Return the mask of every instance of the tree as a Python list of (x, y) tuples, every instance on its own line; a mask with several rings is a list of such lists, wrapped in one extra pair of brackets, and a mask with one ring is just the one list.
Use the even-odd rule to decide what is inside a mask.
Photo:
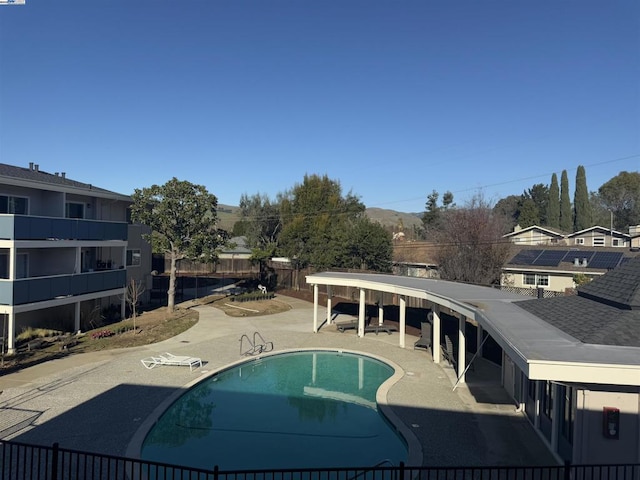
[(540, 213), (538, 207), (534, 201), (534, 200), (529, 197), (523, 195), (520, 200), (519, 204), (518, 215), (518, 223), (522, 228), (526, 228), (535, 225), (540, 225)]
[(152, 230), (152, 242), (155, 250), (169, 254), (171, 262), (169, 288), (167, 293), (169, 313), (174, 311), (176, 276), (176, 261), (183, 258), (208, 262), (216, 258), (216, 248), (222, 243), (216, 227), (217, 215), (217, 197), (209, 193), (204, 186), (196, 185), (186, 181), (180, 181), (174, 177), (163, 185), (153, 185), (147, 188), (136, 189), (133, 195), (132, 216), (133, 221), (149, 226)]
[(546, 221), (546, 225), (551, 228), (560, 228), (560, 200), (559, 195), (560, 195), (557, 175), (553, 172), (551, 180), (551, 185), (549, 189), (549, 200), (547, 204)]
[(442, 205), (438, 206), (439, 193), (433, 189), (432, 193), (427, 196), (427, 201), (425, 205), (425, 211), (422, 218), (424, 233), (428, 236), (430, 231), (436, 230), (438, 227), (438, 223), (444, 213), (455, 206), (453, 202), (453, 195), (450, 191), (444, 192), (442, 199)]
[(383, 227), (365, 217), (365, 207), (352, 192), (343, 197), (340, 183), (325, 176), (305, 175), (303, 182), (281, 196), (280, 201), (283, 226), (278, 241), (278, 251), (283, 255), (289, 257), (298, 269), (312, 264), (316, 269), (337, 268), (366, 268), (381, 271), (389, 271), (392, 251), (392, 236)]
[(515, 195), (511, 195), (498, 201), (493, 208), (493, 213), (499, 217), (502, 218), (506, 229), (503, 233), (505, 234), (512, 231), (518, 222), (518, 212), (519, 212), (521, 196)]
[(576, 176), (576, 184), (574, 200), (574, 232), (580, 231), (589, 228), (593, 226), (592, 219), (592, 214), (590, 206), (588, 189), (587, 188), (586, 175), (584, 167), (580, 165), (577, 169)]
[(486, 202), (481, 194), (476, 194), (465, 207), (451, 210), (443, 219), (438, 235), (439, 251), (436, 255), (442, 279), (480, 284), (494, 284), (499, 283), (502, 269), (511, 252), (511, 243), (501, 238), (505, 229), (503, 216), (494, 214), (490, 205)]
[(133, 321), (133, 329), (135, 334), (136, 327), (137, 306), (143, 293), (144, 293), (146, 289), (141, 281), (137, 281), (132, 277), (125, 291), (125, 302), (129, 305), (131, 313), (131, 317)]
[(265, 195), (257, 194), (250, 196), (243, 194), (240, 200), (240, 207), (241, 221), (244, 227), (244, 234), (247, 238), (247, 243), (252, 249), (251, 261), (260, 266), (260, 283), (273, 287), (268, 278), (267, 261), (274, 256), (277, 248), (278, 237), (282, 228), (279, 202), (273, 202)]
[(605, 183), (597, 190), (601, 201), (605, 208), (613, 213), (614, 228), (621, 230), (626, 230), (629, 226), (640, 225), (640, 172), (631, 172), (623, 171)]
[(573, 223), (571, 209), (571, 205), (569, 191), (569, 187), (567, 171), (563, 170), (561, 175), (560, 196), (560, 229), (565, 232), (572, 232)]
[(384, 272), (391, 272), (391, 268), (393, 256), (393, 246), (392, 235), (381, 225), (366, 218), (359, 218), (354, 223), (349, 233), (347, 255), (342, 265), (343, 267)]

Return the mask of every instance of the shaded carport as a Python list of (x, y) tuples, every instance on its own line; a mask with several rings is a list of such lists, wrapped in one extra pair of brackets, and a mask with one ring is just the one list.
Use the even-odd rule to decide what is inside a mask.
[[(635, 349), (623, 349), (613, 346), (586, 344), (519, 307), (514, 302), (525, 300), (527, 297), (487, 287), (440, 280), (377, 274), (334, 272), (324, 272), (306, 276), (307, 283), (313, 286), (314, 298), (313, 331), (317, 333), (319, 326), (318, 310), (320, 285), (327, 287), (327, 323), (331, 324), (332, 298), (332, 286), (351, 287), (359, 290), (358, 337), (364, 336), (366, 290), (399, 295), (399, 347), (405, 348), (406, 314), (406, 298), (411, 297), (427, 300), (433, 307), (433, 339), (440, 339), (441, 317), (440, 312), (444, 310), (452, 313), (458, 317), (458, 336), (457, 365), (466, 366), (466, 352), (465, 323), (468, 318), (478, 325), (478, 338), (482, 337), (484, 330), (490, 335), (514, 364), (531, 380), (544, 380), (560, 382), (580, 382), (610, 384), (615, 370), (616, 383), (622, 385), (638, 385), (640, 378), (640, 367)], [(434, 362), (440, 363), (442, 359), (440, 341), (434, 341), (432, 348)], [(465, 382), (465, 372), (458, 369), (458, 382)], [(383, 306), (380, 302), (379, 322), (383, 321)]]

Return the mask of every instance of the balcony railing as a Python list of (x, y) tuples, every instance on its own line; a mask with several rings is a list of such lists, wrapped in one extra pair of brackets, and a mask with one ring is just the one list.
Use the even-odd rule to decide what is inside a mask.
[(414, 467), (402, 464), (395, 466), (365, 466), (346, 468), (224, 471), (214, 467), (210, 470), (198, 469), (136, 459), (90, 453), (60, 448), (57, 443), (51, 447), (31, 445), (0, 440), (0, 478), (22, 480), (40, 478), (53, 480), (64, 479), (89, 480), (116, 479), (144, 480), (157, 479), (258, 480), (304, 480), (315, 479), (338, 480), (409, 480), (413, 479), (436, 480), (462, 480), (471, 479), (496, 480), (636, 480), (640, 474), (640, 464), (604, 465), (580, 465), (524, 466)]
[(112, 222), (93, 220), (46, 217), (15, 215), (2, 214), (0, 218), (0, 239), (17, 240), (127, 240), (128, 223), (124, 222)]
[(60, 275), (34, 278), (18, 279), (14, 281), (0, 280), (0, 304), (7, 305), (18, 305), (55, 299), (61, 297), (74, 296), (103, 291), (124, 288), (126, 281), (126, 269), (121, 269), (68, 275)]

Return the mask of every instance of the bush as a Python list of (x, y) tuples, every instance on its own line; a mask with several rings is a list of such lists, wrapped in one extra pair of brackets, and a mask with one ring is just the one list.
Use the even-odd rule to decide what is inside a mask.
[(250, 293), (246, 293), (238, 295), (231, 296), (231, 301), (240, 302), (255, 301), (268, 299), (272, 299), (276, 296), (272, 292), (265, 294), (258, 292), (252, 292)]
[(108, 338), (114, 335), (114, 332), (110, 330), (102, 330), (92, 333), (91, 338), (94, 339)]

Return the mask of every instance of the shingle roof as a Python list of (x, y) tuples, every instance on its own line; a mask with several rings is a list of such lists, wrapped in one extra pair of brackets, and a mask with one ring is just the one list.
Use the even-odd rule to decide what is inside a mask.
[(619, 308), (636, 310), (640, 309), (640, 257), (635, 257), (625, 262), (621, 266), (602, 276), (578, 288), (578, 295), (615, 306)]
[(39, 169), (38, 170), (25, 167), (21, 167), (0, 163), (0, 177), (7, 177), (30, 181), (39, 182), (49, 184), (89, 190), (93, 192), (99, 192), (112, 194), (117, 193), (108, 190), (96, 187), (94, 185), (81, 182), (70, 179), (65, 176), (52, 174)]
[(567, 333), (584, 343), (593, 344), (640, 347), (640, 258), (636, 257), (608, 273), (579, 288), (577, 296), (561, 297), (521, 301), (514, 304)]

